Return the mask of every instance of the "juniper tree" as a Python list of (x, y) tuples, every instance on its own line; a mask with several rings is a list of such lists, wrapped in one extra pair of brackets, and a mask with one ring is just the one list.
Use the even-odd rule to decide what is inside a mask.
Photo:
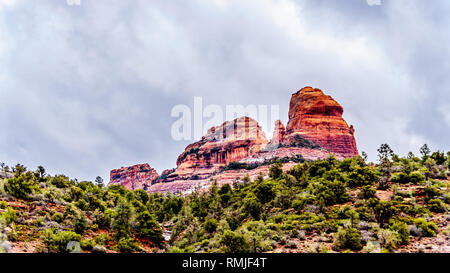
[(386, 189), (391, 174), (392, 162), (391, 160), (394, 155), (393, 151), (388, 144), (382, 144), (378, 150), (377, 150), (379, 154), (378, 155), (380, 163), (381, 170), (382, 172), (382, 176), (380, 177), (379, 186), (380, 189)]
[(429, 145), (425, 144), (420, 148), (419, 152), (421, 153), (422, 157), (423, 160), (425, 161), (429, 156), (431, 152), (431, 151), (428, 146)]

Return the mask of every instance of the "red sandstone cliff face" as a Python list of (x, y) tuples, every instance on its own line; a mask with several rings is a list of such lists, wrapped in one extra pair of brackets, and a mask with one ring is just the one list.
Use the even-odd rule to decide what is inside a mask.
[(149, 164), (140, 164), (138, 165), (112, 170), (110, 174), (110, 181), (108, 185), (121, 185), (130, 190), (142, 189), (147, 190), (151, 185), (153, 181), (159, 177), (158, 173), (155, 169), (151, 168)]
[(278, 119), (275, 123), (274, 131), (273, 136), (269, 144), (270, 145), (279, 145), (284, 142), (286, 131), (285, 127), (281, 121), (279, 120)]
[(303, 137), (308, 140), (317, 144), (340, 157), (352, 157), (358, 155), (358, 152), (354, 136), (354, 131), (353, 126), (349, 127), (345, 120), (342, 118), (343, 110), (342, 106), (331, 97), (326, 95), (319, 89), (315, 89), (311, 87), (305, 87), (293, 95), (290, 102), (289, 121), (286, 130), (286, 138), (285, 142), (289, 144), (293, 141), (296, 135)]
[(220, 168), (232, 162), (238, 161), (256, 153), (263, 149), (267, 145), (268, 141), (264, 133), (261, 128), (255, 120), (248, 117), (243, 117), (230, 121), (226, 122), (219, 126), (209, 129), (207, 134), (201, 140), (186, 147), (185, 151), (177, 158), (177, 170), (169, 175), (165, 182), (169, 182), (178, 179), (190, 179), (193, 175), (195, 179), (208, 177), (214, 172), (220, 170)]

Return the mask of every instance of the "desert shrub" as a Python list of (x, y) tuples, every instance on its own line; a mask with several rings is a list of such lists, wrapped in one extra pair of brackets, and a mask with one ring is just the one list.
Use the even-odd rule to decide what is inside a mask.
[(331, 164), (334, 162), (325, 160), (323, 161), (317, 160), (319, 161), (315, 161), (310, 165), (309, 170), (309, 176), (312, 177), (321, 177), (325, 172), (329, 171), (335, 167), (335, 164)]
[(410, 234), (409, 229), (407, 224), (403, 222), (397, 221), (391, 221), (390, 229), (398, 233), (399, 244), (403, 245), (407, 245), (409, 243), (410, 239), (409, 240)]
[(441, 213), (446, 211), (446, 206), (444, 202), (442, 200), (438, 199), (432, 199), (428, 201), (428, 208), (429, 210), (434, 212)]
[(428, 184), (424, 189), (425, 199), (427, 202), (432, 199), (434, 199), (439, 196), (441, 195), (440, 191), (437, 186), (430, 184)]
[(349, 228), (339, 228), (338, 232), (335, 235), (335, 237), (333, 243), (333, 247), (337, 250), (344, 250), (348, 249), (356, 251), (361, 250), (363, 246), (362, 247), (361, 240), (361, 235), (357, 229), (352, 228), (348, 227)]
[(18, 212), (12, 208), (10, 207), (8, 207), (6, 211), (0, 215), (1, 218), (3, 218), (4, 222), (7, 226), (15, 222), (18, 218)]
[(70, 242), (80, 242), (81, 238), (81, 235), (75, 233), (70, 231), (64, 231), (60, 232), (49, 229), (45, 229), (41, 239), (44, 244), (50, 253), (51, 252), (66, 253), (70, 252), (69, 245)]
[(116, 247), (116, 249), (122, 253), (131, 253), (140, 251), (140, 248), (133, 238), (127, 236), (120, 238), (120, 239), (115, 247)]
[(409, 175), (403, 172), (398, 172), (400, 173), (396, 173), (391, 176), (391, 181), (395, 183), (407, 183), (411, 180), (410, 179)]
[(269, 202), (273, 200), (276, 196), (276, 194), (273, 183), (269, 181), (265, 181), (261, 183), (255, 188), (254, 192), (256, 196), (262, 204), (268, 203)]
[(371, 187), (372, 186), (366, 185), (368, 186), (363, 186), (361, 192), (361, 197), (365, 199), (375, 198), (376, 191), (377, 190)]
[(443, 165), (446, 161), (446, 157), (444, 153), (439, 151), (435, 152), (433, 152), (431, 156), (432, 159), (435, 160), (436, 164), (439, 165)]
[(21, 176), (17, 176), (19, 177), (15, 177), (8, 179), (4, 187), (5, 187), (6, 194), (7, 193), (14, 197), (24, 199), (28, 199), (30, 194), (32, 194), (34, 189), (36, 188), (36, 184), (30, 179), (26, 179)]
[(424, 175), (419, 171), (415, 171), (411, 173), (410, 173), (409, 177), (409, 181), (414, 184), (419, 184), (425, 182), (426, 179)]
[(298, 185), (301, 186), (306, 186), (308, 177), (308, 171), (309, 165), (306, 163), (302, 164), (298, 164), (294, 167), (287, 171), (288, 176), (289, 175), (292, 175), (295, 179)]
[(278, 161), (272, 165), (269, 169), (269, 177), (273, 179), (278, 179), (282, 177), (283, 173), (282, 165), (281, 161)]
[(105, 203), (99, 198), (96, 195), (92, 194), (88, 194), (86, 197), (87, 201), (87, 205), (86, 210), (93, 211), (97, 210), (101, 211), (105, 211), (107, 207)]
[(97, 245), (105, 245), (111, 240), (110, 236), (109, 236), (105, 233), (101, 233), (103, 234), (100, 234), (94, 237), (94, 240)]
[(77, 216), (74, 220), (73, 223), (74, 231), (78, 234), (83, 235), (85, 231), (87, 228), (87, 219), (83, 212), (79, 212)]
[(261, 204), (256, 197), (253, 196), (249, 197), (248, 197), (244, 200), (243, 211), (251, 215), (255, 220), (259, 220), (262, 212), (262, 206)]
[(61, 223), (64, 219), (64, 215), (61, 213), (57, 212), (53, 214), (52, 219), (54, 221), (58, 223)]
[(379, 179), (379, 177), (375, 170), (371, 169), (372, 168), (365, 166), (367, 167), (359, 167), (351, 171), (348, 175), (348, 181), (347, 183), (349, 187), (355, 187), (375, 184)]
[(69, 192), (66, 194), (65, 199), (66, 201), (70, 202), (74, 201), (78, 201), (79, 199), (83, 197), (84, 193), (84, 191), (80, 188), (76, 186), (71, 186)]
[(328, 206), (344, 203), (349, 200), (349, 196), (347, 192), (345, 187), (345, 183), (336, 179), (332, 181), (321, 179), (321, 181), (316, 187), (314, 191), (318, 199), (324, 204)]
[(60, 175), (49, 178), (49, 182), (52, 186), (53, 185), (58, 188), (66, 188), (70, 186), (71, 184), (69, 178), (63, 175)]
[(216, 231), (218, 225), (218, 221), (215, 219), (207, 219), (204, 224), (204, 228), (208, 233), (212, 233)]
[(65, 219), (72, 220), (76, 218), (79, 212), (79, 209), (72, 204), (68, 204), (65, 208), (64, 212), (63, 214)]
[(84, 211), (88, 209), (89, 203), (84, 199), (80, 199), (74, 203), (75, 206), (80, 209)]
[(135, 196), (135, 198), (143, 204), (145, 204), (149, 201), (149, 197), (148, 193), (145, 190), (139, 189), (133, 192)]
[(94, 213), (94, 219), (93, 223), (97, 225), (100, 228), (110, 228), (112, 220), (114, 213), (114, 211), (110, 209), (108, 209), (104, 212), (97, 210)]
[(121, 238), (129, 236), (132, 219), (134, 215), (133, 209), (129, 203), (123, 198), (122, 197), (119, 201), (119, 202), (114, 211), (115, 212), (112, 221), (112, 228), (114, 229), (115, 233), (115, 238), (118, 242)]
[(0, 209), (6, 209), (8, 205), (6, 201), (0, 201)]
[(53, 203), (58, 200), (60, 200), (63, 196), (62, 192), (61, 190), (54, 187), (49, 187), (48, 189), (44, 191), (44, 196), (48, 201)]
[(226, 171), (229, 170), (238, 170), (245, 169), (249, 166), (245, 163), (235, 162), (230, 162), (225, 168), (224, 170)]
[(321, 147), (317, 144), (315, 142), (311, 141), (300, 135), (295, 135), (293, 140), (292, 141), (290, 146), (293, 147), (305, 148), (316, 149), (320, 149)]
[(423, 218), (419, 218), (414, 221), (415, 226), (420, 230), (423, 236), (428, 237), (433, 237), (435, 236), (438, 229), (435, 223), (433, 222), (428, 222), (424, 219)]
[(244, 236), (229, 230), (227, 230), (223, 235), (220, 241), (220, 245), (224, 246), (224, 252), (227, 253), (244, 253), (249, 252), (249, 244), (246, 240)]
[(373, 198), (368, 200), (368, 206), (372, 208), (376, 221), (377, 221), (381, 228), (383, 228), (385, 223), (389, 221), (398, 211), (393, 203), (389, 201), (381, 201), (377, 199)]
[(234, 231), (239, 227), (241, 223), (239, 219), (237, 217), (231, 216), (226, 219), (228, 225), (231, 230)]
[(88, 239), (84, 240), (83, 239), (80, 243), (81, 248), (84, 250), (92, 250), (96, 244), (94, 240)]
[(275, 199), (274, 205), (277, 207), (284, 209), (288, 209), (292, 207), (292, 203), (294, 198), (295, 198), (295, 195), (292, 194), (292, 190), (290, 189), (284, 189), (286, 190), (279, 191)]
[(135, 229), (137, 234), (142, 237), (147, 238), (153, 243), (157, 245), (160, 245), (163, 241), (164, 239), (162, 234), (162, 230), (158, 223), (155, 219), (155, 216), (150, 214), (148, 211), (145, 211), (138, 214), (137, 214), (136, 218), (136, 222)]
[(397, 246), (397, 245), (400, 241), (398, 233), (395, 231), (383, 229), (380, 229), (377, 234), (377, 236), (381, 246), (386, 249), (390, 251), (398, 247)]
[(174, 196), (172, 196), (164, 202), (163, 208), (166, 213), (170, 215), (173, 214), (178, 214), (181, 210), (183, 206), (184, 201), (183, 198)]

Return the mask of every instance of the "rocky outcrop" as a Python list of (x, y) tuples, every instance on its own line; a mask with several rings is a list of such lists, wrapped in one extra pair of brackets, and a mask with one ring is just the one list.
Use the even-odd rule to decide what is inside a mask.
[[(248, 117), (242, 117), (232, 121), (228, 121), (219, 126), (209, 129), (206, 135), (200, 140), (187, 146), (176, 162), (177, 168), (170, 170), (164, 170), (160, 177), (148, 164), (119, 169), (111, 172), (111, 184), (120, 184), (130, 189), (144, 188), (149, 192), (178, 192), (187, 193), (195, 190), (208, 188), (215, 179), (219, 184), (226, 183), (231, 183), (247, 174), (252, 178), (261, 172), (268, 173), (268, 164), (277, 158), (282, 159), (286, 166), (294, 165), (305, 160), (313, 160), (324, 159), (333, 154), (339, 159), (356, 156), (358, 153), (354, 136), (353, 126), (349, 126), (342, 117), (343, 109), (333, 98), (324, 94), (321, 90), (310, 87), (306, 87), (292, 95), (290, 103), (289, 118), (286, 128), (281, 121), (276, 121), (272, 139), (269, 143), (257, 121)], [(242, 165), (247, 167), (236, 170), (235, 165)], [(239, 163), (230, 167), (231, 162)]]
[(311, 87), (305, 87), (293, 95), (290, 102), (289, 119), (286, 130), (286, 137), (285, 142), (288, 146), (299, 140), (306, 140), (323, 148), (335, 154), (340, 157), (352, 157), (358, 154), (357, 148), (354, 136), (354, 131), (353, 126), (348, 126), (347, 122), (342, 118), (343, 110), (342, 106), (331, 97), (326, 95), (319, 89), (315, 89)]
[(261, 128), (255, 120), (248, 117), (243, 117), (230, 121), (226, 122), (219, 126), (209, 129), (207, 134), (199, 141), (188, 146), (182, 154), (177, 158), (177, 171), (182, 170), (186, 170), (193, 171), (203, 169), (217, 169), (217, 167), (222, 167), (232, 162), (239, 161), (244, 158), (254, 154), (260, 151), (267, 145), (268, 141), (264, 133)]
[(151, 168), (149, 164), (140, 164), (133, 166), (129, 167), (125, 167), (118, 169), (112, 170), (110, 173), (110, 180), (109, 185), (121, 185), (130, 190), (142, 189), (147, 190), (152, 184), (159, 176), (156, 170)]
[(282, 143), (284, 142), (286, 131), (285, 127), (281, 121), (279, 120), (278, 119), (275, 123), (274, 131), (273, 136), (269, 144), (270, 145), (278, 146)]
[[(195, 187), (201, 182), (208, 181), (215, 174), (222, 171), (225, 166), (232, 162), (237, 162), (245, 158), (257, 153), (267, 146), (268, 141), (264, 133), (258, 123), (254, 119), (247, 117), (241, 117), (232, 121), (228, 121), (219, 126), (209, 129), (206, 135), (199, 141), (187, 146), (184, 151), (177, 159), (177, 168), (169, 172), (165, 171), (152, 187), (151, 191), (158, 189), (170, 189), (170, 191), (175, 191), (181, 188)], [(170, 183), (170, 185), (162, 185), (162, 184)]]

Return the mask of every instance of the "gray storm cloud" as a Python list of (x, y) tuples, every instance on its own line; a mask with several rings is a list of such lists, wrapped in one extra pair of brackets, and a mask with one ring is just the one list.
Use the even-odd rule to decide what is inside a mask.
[(98, 174), (107, 179), (110, 169), (147, 161), (159, 171), (174, 167), (176, 158), (189, 142), (177, 142), (171, 139), (171, 110), (177, 103), (192, 106), (194, 96), (202, 96), (205, 104), (216, 104), (224, 107), (228, 104), (279, 104), (282, 121), (286, 123), (290, 94), (307, 85), (321, 88), (344, 106), (346, 120), (355, 126), (359, 150), (368, 152), (372, 160), (376, 160), (376, 150), (381, 143), (388, 143), (400, 154), (415, 151), (426, 141), (433, 149), (449, 150), (447, 137), (450, 133), (450, 81), (447, 75), (450, 70), (450, 32), (449, 25), (450, 3), (446, 1), (383, 1), (381, 6), (369, 6), (365, 0), (340, 1), (324, 0), (313, 1), (273, 0), (236, 1), (208, 0), (182, 1), (157, 1), (81, 0), (81, 6), (70, 6), (64, 1), (41, 1), (7, 0), (0, 3), (0, 160), (12, 165), (20, 162), (32, 168), (42, 164), (52, 173), (64, 173), (75, 178), (93, 180)]

